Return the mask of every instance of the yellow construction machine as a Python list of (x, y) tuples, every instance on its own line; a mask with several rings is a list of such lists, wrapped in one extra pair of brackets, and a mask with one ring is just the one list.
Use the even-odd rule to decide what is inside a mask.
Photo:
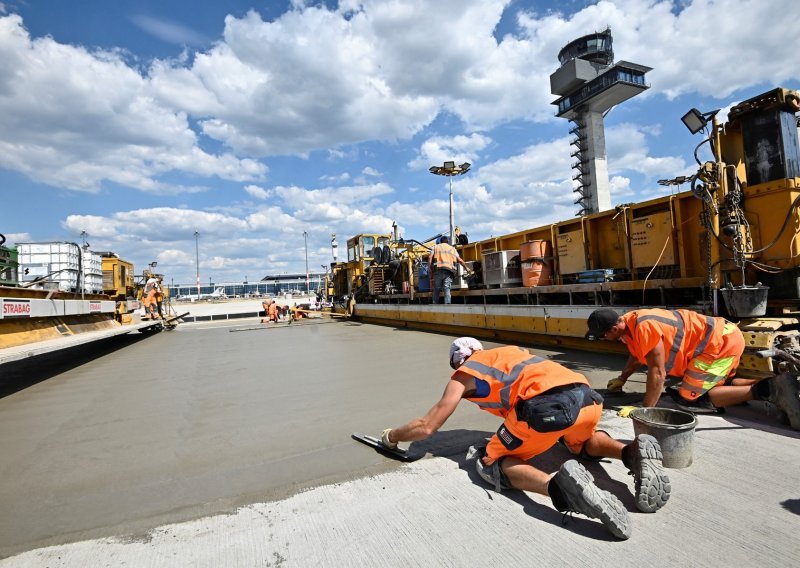
[[(718, 120), (717, 111), (703, 112), (693, 109), (681, 119), (694, 134), (704, 134), (694, 153), (698, 165), (696, 173), (658, 182), (678, 190), (688, 186), (689, 190), (642, 202), (618, 205), (613, 209), (470, 243), (456, 241), (457, 249), (482, 277), (475, 283), (456, 278), (451, 306), (431, 305), (429, 288), (420, 268), (432, 241), (403, 240), (395, 234), (362, 234), (348, 240), (348, 261), (333, 266), (330, 284), (331, 299), (360, 320), (522, 342), (590, 347), (584, 340), (587, 316), (600, 305), (626, 310), (644, 306), (686, 308), (735, 320), (744, 332), (748, 348), (743, 360), (743, 373), (761, 378), (786, 369), (800, 375), (800, 216), (800, 150), (797, 113), (800, 108), (798, 91), (777, 88), (733, 106), (725, 122)], [(614, 350), (620, 347), (604, 343), (603, 348)]]

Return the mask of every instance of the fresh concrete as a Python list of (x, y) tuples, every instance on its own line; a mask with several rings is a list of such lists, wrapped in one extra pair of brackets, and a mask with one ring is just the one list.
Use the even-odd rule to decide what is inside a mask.
[[(793, 565), (800, 550), (796, 538), (800, 508), (796, 485), (800, 443), (797, 433), (775, 425), (752, 409), (741, 408), (721, 417), (702, 416), (695, 441), (695, 463), (688, 469), (670, 470), (674, 492), (666, 508), (653, 515), (634, 513), (634, 536), (627, 542), (612, 541), (597, 522), (578, 517), (564, 525), (545, 497), (517, 492), (500, 495), (487, 491), (463, 457), (468, 446), (492, 434), (500, 421), (465, 402), (438, 435), (411, 448), (429, 457), (403, 466), (350, 439), (353, 430), (374, 433), (424, 413), (439, 397), (450, 373), (445, 354), (453, 337), (351, 323), (230, 331), (253, 322), (187, 325), (143, 339), (62, 372), (51, 373), (30, 363), (0, 367), (6, 397), (0, 400), (0, 554), (8, 557), (0, 566), (148, 565), (153, 566), (405, 566), (540, 565), (663, 566)], [(625, 362), (619, 357), (535, 349), (587, 374), (596, 387), (603, 387)], [(632, 482), (619, 463), (589, 464), (600, 486), (615, 492), (633, 512)], [(602, 426), (620, 439), (632, 439), (632, 423), (607, 411)], [(568, 455), (558, 447), (535, 462), (552, 472)], [(14, 381), (32, 386), (13, 392)]]

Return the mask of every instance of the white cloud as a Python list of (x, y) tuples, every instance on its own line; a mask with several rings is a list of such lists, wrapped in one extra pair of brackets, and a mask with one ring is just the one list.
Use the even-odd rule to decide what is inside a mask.
[(266, 174), (266, 167), (252, 160), (238, 158), (230, 154), (212, 155), (200, 149), (185, 112), (158, 105), (150, 93), (147, 79), (131, 68), (114, 52), (90, 52), (83, 48), (59, 44), (50, 37), (31, 39), (18, 15), (0, 17), (0, 78), (0, 133), (0, 167), (20, 172), (39, 182), (80, 191), (96, 192), (108, 181), (150, 192), (169, 193), (199, 190), (203, 187), (164, 182), (159, 176), (174, 172), (184, 172), (238, 181), (259, 180)]
[[(55, 186), (97, 193), (106, 181), (155, 193), (201, 191), (208, 183), (189, 185), (165, 181), (168, 173), (185, 172), (242, 182), (263, 180), (268, 168), (251, 158), (285, 154), (305, 155), (318, 148), (343, 157), (346, 146), (363, 141), (407, 139), (422, 130), (443, 110), (453, 114), (472, 131), (516, 119), (553, 121), (547, 77), (558, 67), (554, 55), (568, 40), (610, 24), (618, 56), (655, 67), (649, 76), (655, 87), (643, 96), (674, 96), (693, 91), (718, 98), (761, 82), (797, 78), (792, 57), (775, 57), (794, 41), (794, 32), (800, 25), (800, 10), (787, 10), (784, 1), (699, 0), (676, 7), (672, 2), (599, 1), (568, 16), (519, 12), (512, 33), (496, 40), (493, 34), (504, 10), (518, 8), (508, 0), (442, 1), (342, 2), (337, 10), (298, 2), (293, 9), (268, 22), (253, 11), (241, 18), (227, 16), (222, 40), (191, 58), (154, 62), (144, 75), (128, 65), (113, 51), (94, 51), (58, 43), (50, 37), (31, 39), (17, 14), (0, 20), (0, 166)], [(460, 147), (459, 137), (429, 138), (411, 164), (414, 169), (456, 157), (473, 162), (491, 139), (472, 133)], [(201, 40), (183, 26), (139, 15), (134, 21), (164, 39), (186, 43)], [(234, 153), (214, 155), (201, 150), (197, 140), (204, 135), (226, 144)], [(641, 166), (655, 172), (677, 164), (661, 159)], [(715, 41), (707, 43), (709, 22), (713, 22)], [(762, 37), (758, 42), (742, 42), (741, 37)]]
[(270, 193), (262, 187), (254, 185), (245, 185), (244, 189), (246, 193), (255, 198), (261, 200), (265, 200), (269, 197)]
[(362, 172), (363, 175), (373, 177), (380, 177), (381, 175), (382, 174), (373, 168), (368, 166), (363, 169)]
[(448, 161), (454, 161), (458, 164), (466, 162), (475, 163), (478, 159), (479, 153), (491, 143), (491, 139), (487, 136), (477, 133), (473, 133), (467, 136), (461, 135), (449, 137), (438, 136), (429, 138), (423, 142), (418, 152), (418, 156), (408, 164), (411, 169), (427, 169), (433, 165), (438, 165)]
[(145, 15), (136, 15), (131, 18), (134, 24), (146, 32), (159, 39), (166, 42), (182, 45), (190, 45), (199, 46), (203, 44), (207, 41), (203, 36), (190, 28), (179, 23), (173, 22), (163, 19), (156, 18)]
[(5, 234), (6, 242), (3, 244), (9, 245), (18, 243), (31, 242), (33, 238), (30, 233), (24, 232), (20, 233), (9, 233)]
[(346, 172), (336, 175), (327, 175), (321, 176), (320, 180), (327, 183), (344, 183), (350, 180), (350, 174)]
[(632, 171), (640, 173), (648, 180), (671, 177), (693, 173), (696, 166), (687, 164), (682, 157), (672, 156), (651, 156), (647, 141), (647, 135), (658, 134), (659, 130), (653, 127), (647, 128), (628, 123), (622, 123), (606, 129), (606, 140), (609, 175), (626, 171)]

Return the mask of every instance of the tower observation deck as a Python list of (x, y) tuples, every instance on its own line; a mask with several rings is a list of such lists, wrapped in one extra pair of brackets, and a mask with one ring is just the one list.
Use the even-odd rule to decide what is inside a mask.
[(570, 144), (576, 148), (570, 156), (575, 160), (571, 167), (577, 172), (573, 179), (576, 183), (574, 191), (579, 196), (575, 202), (580, 208), (576, 214), (582, 216), (611, 208), (603, 116), (609, 109), (649, 88), (645, 81), (645, 74), (653, 68), (625, 61), (614, 63), (613, 42), (610, 28), (604, 31), (583, 36), (571, 42), (560, 50), (558, 57), (561, 67), (550, 76), (551, 93), (560, 97), (552, 103), (559, 108), (556, 116), (568, 119), (573, 125), (569, 132), (574, 136)]

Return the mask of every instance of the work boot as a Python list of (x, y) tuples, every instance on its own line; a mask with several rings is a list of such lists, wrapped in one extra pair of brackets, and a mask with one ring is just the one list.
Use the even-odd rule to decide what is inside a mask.
[(786, 415), (792, 428), (800, 431), (800, 390), (796, 378), (788, 373), (781, 373), (781, 374), (769, 380), (769, 393), (767, 400), (782, 410)]
[(659, 442), (652, 436), (643, 434), (637, 436), (633, 442), (623, 450), (624, 463), (629, 469), (635, 480), (635, 495), (637, 508), (642, 512), (651, 513), (656, 511), (665, 505), (670, 496), (671, 490), (670, 480), (663, 467), (662, 462), (663, 457)]
[(628, 539), (632, 532), (632, 524), (628, 512), (619, 500), (612, 494), (597, 487), (591, 475), (581, 464), (574, 460), (565, 462), (551, 480), (548, 489), (554, 504), (559, 512), (583, 514), (591, 518), (597, 518), (605, 525), (614, 536), (621, 539)]

